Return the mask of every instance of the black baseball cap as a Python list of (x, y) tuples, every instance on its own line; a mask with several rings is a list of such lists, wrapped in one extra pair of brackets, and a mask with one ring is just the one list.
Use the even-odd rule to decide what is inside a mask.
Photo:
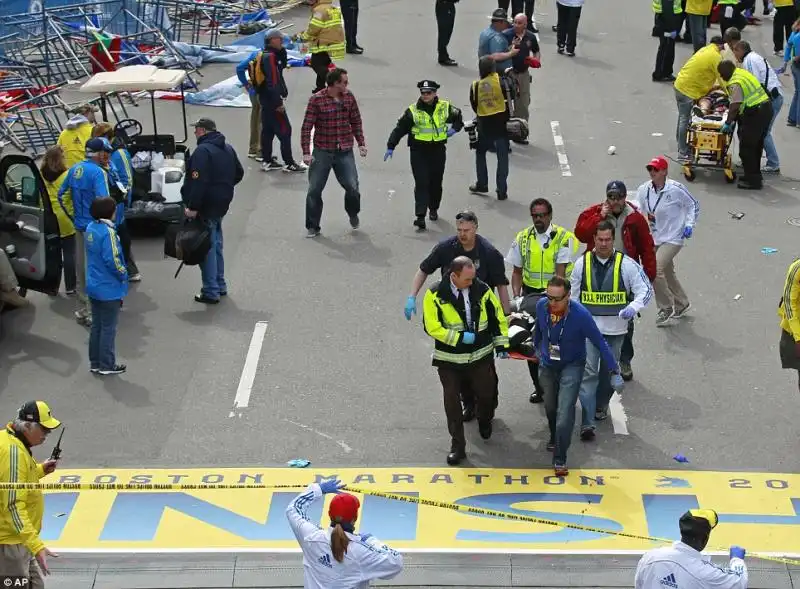
[(196, 128), (201, 128), (207, 131), (216, 131), (217, 129), (215, 122), (213, 120), (204, 117), (199, 119), (194, 123), (190, 125)]
[(18, 419), (29, 422), (37, 423), (47, 429), (57, 429), (62, 423), (53, 417), (49, 407), (44, 401), (30, 401), (21, 406), (18, 413)]
[(497, 8), (499, 9), (494, 10), (490, 18), (492, 22), (502, 21), (503, 22), (509, 22), (508, 14), (506, 10), (501, 8)]
[(617, 193), (624, 196), (627, 195), (627, 190), (626, 186), (623, 181), (619, 180), (612, 180), (607, 184), (606, 191), (607, 195), (611, 193)]

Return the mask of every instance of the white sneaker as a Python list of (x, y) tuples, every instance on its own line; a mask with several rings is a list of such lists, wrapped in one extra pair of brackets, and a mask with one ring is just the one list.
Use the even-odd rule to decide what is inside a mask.
[(283, 167), (283, 172), (303, 172), (307, 170), (308, 166), (301, 162), (296, 162)]
[(274, 160), (269, 162), (262, 162), (261, 166), (261, 170), (265, 172), (269, 172), (273, 171), (282, 170), (283, 168), (279, 163)]

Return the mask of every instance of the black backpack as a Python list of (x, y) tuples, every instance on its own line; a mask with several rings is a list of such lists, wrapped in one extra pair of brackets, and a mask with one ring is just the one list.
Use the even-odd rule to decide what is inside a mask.
[(174, 276), (177, 277), (184, 265), (192, 266), (201, 264), (205, 259), (211, 247), (210, 231), (204, 222), (198, 218), (187, 219), (182, 223), (172, 224), (166, 229), (164, 247), (164, 255), (181, 261), (180, 265)]

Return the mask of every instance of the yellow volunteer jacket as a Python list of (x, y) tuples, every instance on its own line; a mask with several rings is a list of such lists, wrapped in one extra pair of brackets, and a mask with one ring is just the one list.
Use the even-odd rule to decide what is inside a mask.
[(789, 267), (786, 275), (783, 293), (778, 309), (778, 314), (781, 319), (780, 325), (783, 330), (791, 334), (796, 342), (800, 340), (800, 259), (793, 262)]
[[(44, 508), (44, 495), (39, 489), (10, 489), (0, 491), (0, 544), (5, 545), (22, 544), (34, 555), (45, 547), (40, 537)], [(45, 476), (43, 466), (38, 464), (23, 441), (17, 437), (9, 423), (4, 431), (0, 433), (0, 482), (11, 483), (37, 483)]]
[[(57, 218), (61, 237), (68, 237), (74, 235), (76, 231), (74, 225), (69, 216), (59, 202), (58, 197), (58, 193), (67, 175), (67, 170), (54, 181), (50, 182), (44, 181), (52, 208)], [(74, 214), (71, 199), (65, 200), (65, 205), (69, 210), (69, 214)]]
[(719, 81), (717, 67), (722, 59), (719, 47), (712, 43), (701, 49), (691, 56), (680, 70), (673, 86), (676, 90), (696, 101), (706, 95)]
[(790, 6), (794, 6), (794, 0), (773, 0), (773, 5), (777, 8)]
[(688, 14), (707, 16), (710, 15), (712, 8), (713, 0), (687, 0), (685, 11)]
[(64, 150), (66, 165), (68, 169), (74, 165), (86, 159), (85, 145), (91, 138), (91, 134), (94, 126), (88, 121), (73, 127), (69, 126), (60, 133), (57, 143)]

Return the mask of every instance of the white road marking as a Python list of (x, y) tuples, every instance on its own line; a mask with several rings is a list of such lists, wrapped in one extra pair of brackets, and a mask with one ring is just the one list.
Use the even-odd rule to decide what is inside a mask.
[(291, 424), (311, 432), (322, 437), (333, 441), (343, 449), (347, 453), (352, 452), (352, 448), (344, 442), (340, 440), (337, 440), (329, 435), (324, 433), (304, 424), (292, 421), (293, 420), (284, 419), (284, 421)]
[(621, 398), (618, 392), (615, 391), (612, 396), (609, 403), (609, 413), (611, 417), (613, 428), (616, 435), (629, 435), (627, 424), (628, 419), (624, 408), (621, 402)]
[(566, 153), (564, 141), (560, 131), (560, 125), (558, 121), (551, 121), (551, 129), (559, 163), (561, 170), (562, 176), (566, 177), (570, 177), (572, 176), (568, 160)]
[(233, 408), (229, 415), (230, 419), (236, 415), (237, 410), (248, 407), (263, 343), (267, 330), (268, 323), (265, 321), (260, 321), (256, 323), (245, 360), (235, 398)]

